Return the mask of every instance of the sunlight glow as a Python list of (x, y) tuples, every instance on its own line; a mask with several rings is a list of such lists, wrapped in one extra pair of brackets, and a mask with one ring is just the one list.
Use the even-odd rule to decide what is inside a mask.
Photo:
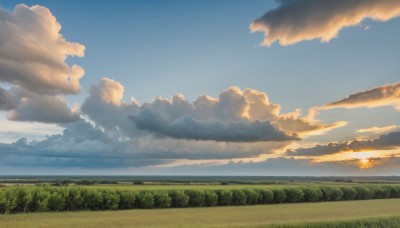
[(372, 168), (374, 165), (373, 161), (369, 159), (363, 158), (365, 159), (360, 159), (359, 164), (359, 168), (364, 169)]

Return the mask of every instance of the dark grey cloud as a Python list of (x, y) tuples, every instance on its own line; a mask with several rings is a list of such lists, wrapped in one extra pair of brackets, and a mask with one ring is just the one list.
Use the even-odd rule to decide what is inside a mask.
[(68, 105), (67, 101), (64, 97), (60, 96), (48, 95), (38, 95), (34, 93), (27, 93), (23, 94), (19, 94), (20, 100), (16, 108), (10, 110), (8, 117), (10, 120), (17, 121), (28, 121), (33, 122), (52, 123), (56, 123), (61, 124), (68, 123), (76, 121), (80, 119), (80, 114), (76, 111), (71, 110)]
[(161, 138), (155, 138), (148, 134), (127, 139), (120, 138), (83, 120), (79, 120), (65, 125), (65, 129), (62, 134), (52, 135), (41, 141), (29, 141), (23, 138), (11, 144), (0, 144), (0, 166), (16, 166), (20, 167), (24, 166), (41, 167), (73, 167), (88, 168), (92, 169), (97, 168), (117, 168), (138, 167), (165, 164), (181, 159), (199, 160), (244, 158), (255, 157), (261, 154), (271, 153), (276, 149), (280, 149), (288, 144), (288, 142), (239, 143), (216, 142), (202, 141), (197, 142), (181, 139)]
[(295, 150), (288, 150), (285, 155), (292, 156), (320, 156), (339, 153), (343, 151), (351, 151), (351, 150), (348, 143), (330, 143), (326, 145), (318, 145), (314, 147), (310, 148), (299, 148)]
[(18, 100), (15, 96), (8, 91), (0, 87), (0, 110), (4, 110), (7, 111), (13, 109), (17, 106)]
[(280, 5), (275, 9), (271, 10), (261, 17), (252, 22), (250, 28), (252, 32), (262, 32), (266, 35), (262, 45), (270, 46), (272, 43), (277, 42), (284, 46), (293, 44), (301, 41), (318, 39), (324, 42), (328, 42), (332, 39), (337, 37), (341, 29), (358, 25), (366, 19), (370, 19), (378, 21), (387, 21), (393, 18), (400, 16), (400, 1), (396, 0), (334, 0), (329, 1), (313, 0), (280, 0), (276, 2)]
[(332, 143), (325, 145), (318, 145), (314, 147), (310, 148), (301, 148), (294, 150), (290, 150), (285, 153), (289, 156), (320, 156), (339, 153), (345, 151), (350, 151), (357, 152), (367, 150), (391, 150), (400, 147), (400, 132), (392, 132), (388, 134), (382, 135), (376, 139), (372, 140), (354, 141), (339, 143)]
[(170, 137), (179, 139), (198, 140), (209, 140), (229, 142), (248, 142), (271, 141), (283, 141), (300, 140), (296, 135), (289, 135), (273, 126), (269, 121), (255, 121), (251, 122), (247, 121), (230, 121), (224, 122), (217, 120), (198, 120), (191, 117), (187, 116), (170, 121), (160, 115), (149, 110), (145, 109), (135, 116), (130, 116), (130, 118), (135, 124), (138, 129), (149, 131), (157, 135)]
[(123, 150), (121, 149), (128, 144), (122, 142), (116, 141), (110, 138), (99, 129), (95, 128), (85, 121), (82, 120), (69, 124), (62, 134), (49, 136), (46, 140), (29, 142), (24, 138), (10, 144), (0, 144), (0, 164), (3, 166), (26, 167), (77, 167), (93, 169), (94, 168), (120, 168), (135, 167), (163, 164), (168, 160), (162, 160), (158, 158), (152, 158), (152, 156), (142, 157), (134, 153), (126, 153), (127, 149)]
[(71, 110), (68, 105), (67, 101), (64, 97), (55, 95), (41, 95), (16, 86), (9, 90), (0, 89), (0, 110), (8, 111), (8, 119), (15, 121), (27, 121), (31, 122), (54, 123), (62, 124), (80, 120), (80, 114), (76, 111)]

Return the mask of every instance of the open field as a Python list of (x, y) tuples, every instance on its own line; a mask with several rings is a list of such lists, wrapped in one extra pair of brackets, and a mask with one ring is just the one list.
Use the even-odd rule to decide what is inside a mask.
[[(132, 190), (136, 191), (149, 190), (181, 190), (204, 189), (216, 190), (223, 189), (231, 190), (236, 189), (260, 188), (269, 189), (278, 189), (292, 187), (313, 187), (330, 186), (334, 187), (357, 186), (378, 186), (381, 184), (347, 183), (325, 182), (285, 182), (287, 183), (269, 184), (230, 184), (226, 185), (205, 183), (199, 184), (161, 184), (157, 183), (135, 184), (100, 184), (84, 186), (82, 187), (88, 188), (120, 190)], [(385, 184), (385, 186), (400, 186), (397, 182), (396, 184)]]
[(200, 208), (166, 209), (140, 210), (107, 211), (93, 212), (86, 211), (82, 212), (33, 213), (29, 214), (1, 215), (0, 220), (2, 227), (149, 227), (153, 226), (162, 227), (184, 227), (188, 226), (205, 227), (238, 226), (250, 227), (255, 226), (261, 226), (275, 224), (300, 225), (306, 223), (327, 222), (336, 224), (344, 220), (364, 220), (368, 218), (380, 218), (396, 222), (400, 222), (400, 199), (388, 199), (384, 200), (355, 201), (314, 203), (290, 204), (273, 205), (226, 207)]

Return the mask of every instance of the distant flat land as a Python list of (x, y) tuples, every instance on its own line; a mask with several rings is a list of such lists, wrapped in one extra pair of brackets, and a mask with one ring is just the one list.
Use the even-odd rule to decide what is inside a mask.
[(336, 224), (341, 221), (346, 221), (363, 220), (380, 217), (387, 220), (400, 221), (400, 199), (387, 199), (385, 200), (347, 201), (333, 202), (270, 205), (252, 206), (228, 207), (197, 208), (165, 209), (110, 211), (97, 211), (41, 213), (6, 215), (0, 215), (0, 223), (1, 227), (114, 227), (226, 227), (230, 226), (249, 227), (258, 227), (274, 224), (278, 224), (301, 225), (306, 223), (321, 222), (326, 222), (330, 224)]

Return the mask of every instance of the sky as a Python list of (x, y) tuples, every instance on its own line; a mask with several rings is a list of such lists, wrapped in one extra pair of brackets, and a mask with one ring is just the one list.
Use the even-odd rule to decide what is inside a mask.
[(176, 0), (162, 1), (102, 1), (94, 2), (73, 0), (23, 1), (6, 0), (0, 2), (0, 174), (117, 175), (302, 175), (311, 176), (400, 175), (400, 66), (400, 2), (396, 0), (337, 0), (323, 3), (317, 0), (191, 1)]

